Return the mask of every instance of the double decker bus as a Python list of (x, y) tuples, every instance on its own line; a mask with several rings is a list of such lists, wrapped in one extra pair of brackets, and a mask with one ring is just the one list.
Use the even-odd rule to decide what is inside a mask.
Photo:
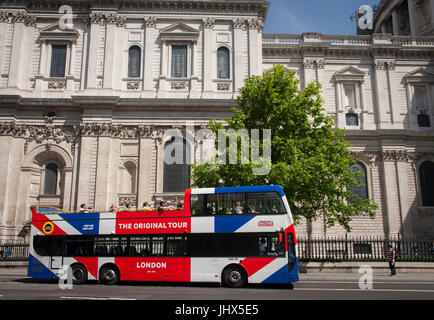
[(37, 207), (33, 209), (29, 258), (28, 276), (41, 279), (58, 279), (66, 268), (70, 268), (74, 284), (81, 284), (89, 280), (97, 280), (105, 284), (115, 284), (121, 281), (216, 282), (231, 287), (242, 287), (249, 283), (288, 283), (298, 281), (298, 263), (295, 230), (288, 203), (281, 186), (254, 186), (247, 187), (187, 189), (184, 198), (184, 207), (171, 210), (144, 210), (109, 212), (68, 213), (48, 208)]

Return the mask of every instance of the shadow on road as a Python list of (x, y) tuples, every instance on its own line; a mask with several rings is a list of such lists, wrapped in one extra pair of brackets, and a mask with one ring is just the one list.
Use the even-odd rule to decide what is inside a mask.
[[(179, 287), (200, 288), (223, 287), (220, 283), (194, 282), (196, 283), (180, 282), (154, 282), (132, 281), (122, 281), (117, 285), (124, 287), (128, 286), (141, 287), (153, 287), (157, 286), (162, 287)], [(255, 288), (261, 289), (280, 290), (294, 290), (294, 285), (290, 283), (288, 284), (249, 284), (245, 287), (248, 289)], [(59, 281), (55, 279), (45, 279), (23, 278), (12, 280), (15, 282), (30, 284), (57, 284)], [(95, 280), (88, 280), (85, 284), (104, 285)]]

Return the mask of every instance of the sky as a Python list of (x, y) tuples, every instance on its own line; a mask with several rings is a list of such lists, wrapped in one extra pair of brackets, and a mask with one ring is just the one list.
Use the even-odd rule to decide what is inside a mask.
[(321, 32), (325, 34), (329, 34), (352, 35), (356, 34), (356, 20), (351, 21), (350, 17), (358, 10), (361, 5), (369, 5), (371, 6), (378, 5), (379, 0), (269, 0), (270, 6), (263, 33), (279, 33), (300, 34), (304, 32)]

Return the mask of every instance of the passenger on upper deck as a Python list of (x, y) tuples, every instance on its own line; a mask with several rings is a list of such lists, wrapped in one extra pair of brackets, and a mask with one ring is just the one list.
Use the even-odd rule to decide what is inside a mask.
[(116, 212), (120, 210), (120, 208), (116, 206), (113, 204), (112, 204), (109, 209), (109, 211), (114, 212)]
[(85, 203), (84, 203), (80, 205), (80, 212), (82, 213), (86, 213), (90, 212)]
[(148, 211), (152, 210), (151, 207), (150, 207), (148, 202), (144, 202), (143, 205), (142, 211), (143, 210)]
[(161, 213), (167, 210), (167, 208), (164, 201), (160, 201), (159, 208), (158, 206), (158, 211)]

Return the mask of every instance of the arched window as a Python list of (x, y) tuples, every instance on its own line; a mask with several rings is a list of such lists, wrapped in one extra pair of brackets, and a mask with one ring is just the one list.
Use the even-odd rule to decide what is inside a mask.
[(434, 162), (426, 161), (420, 165), (419, 170), (420, 185), (421, 189), (422, 199), (422, 205), (425, 206), (430, 207), (434, 206)]
[(190, 187), (190, 148), (187, 142), (183, 139), (174, 137), (165, 144), (164, 152), (163, 185), (163, 192), (183, 192)]
[(229, 79), (230, 77), (230, 53), (228, 48), (224, 47), (220, 47), (217, 52), (217, 60), (218, 78), (221, 79)]
[(45, 169), (44, 182), (44, 194), (47, 195), (55, 195), (57, 192), (58, 168), (59, 169), (57, 165), (55, 163), (51, 163), (46, 165)]
[(349, 188), (357, 197), (358, 199), (363, 200), (367, 200), (369, 196), (368, 197), (367, 176), (367, 172), (366, 168), (364, 164), (360, 162), (359, 162), (355, 164), (353, 164), (350, 168), (350, 170), (355, 173), (357, 173), (356, 178), (362, 185), (350, 185)]
[(128, 71), (128, 77), (140, 77), (141, 59), (141, 51), (140, 47), (136, 46), (132, 46), (129, 50)]

